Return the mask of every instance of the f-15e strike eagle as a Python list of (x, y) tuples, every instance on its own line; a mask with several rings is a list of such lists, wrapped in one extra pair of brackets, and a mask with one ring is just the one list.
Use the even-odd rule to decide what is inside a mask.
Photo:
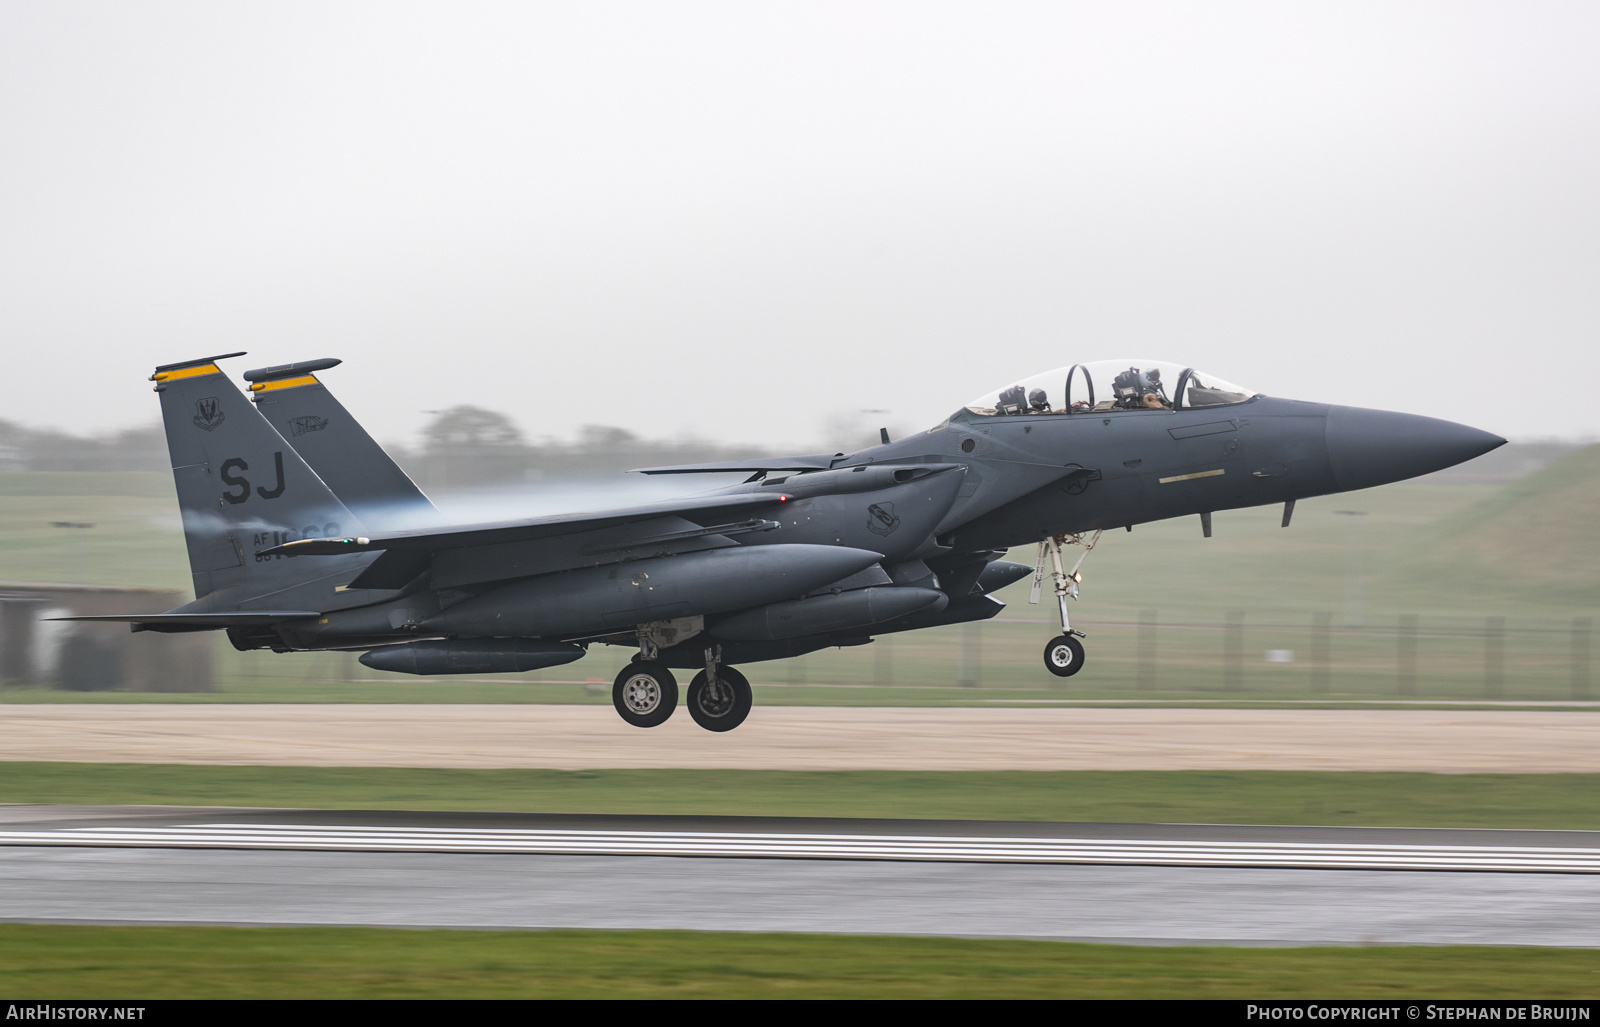
[[(1208, 536), (1212, 511), (1283, 503), (1285, 527), (1299, 498), (1372, 487), (1451, 466), (1503, 445), (1504, 439), (1463, 425), (1420, 416), (1272, 398), (1183, 366), (1151, 361), (1104, 361), (1048, 372), (977, 399), (925, 432), (852, 453), (645, 468), (643, 474), (747, 473), (743, 483), (676, 500), (597, 512), (452, 526), (315, 377), (340, 361), (327, 359), (246, 371), (253, 405), (216, 366), (228, 354), (161, 366), (155, 372), (195, 589), (196, 601), (164, 613), (71, 618), (128, 621), (134, 631), (224, 630), (239, 650), (358, 650), (369, 668), (427, 675), (525, 671), (577, 661), (594, 643), (636, 645), (638, 653), (613, 684), (614, 707), (627, 723), (650, 728), (668, 720), (679, 700), (672, 668), (697, 670), (685, 696), (693, 720), (713, 732), (734, 729), (751, 711), (752, 689), (735, 665), (868, 642), (876, 635), (992, 618), (1003, 606), (991, 593), (1032, 573), (1035, 600), (1047, 579), (1057, 599), (1062, 631), (1045, 646), (1044, 666), (1064, 678), (1084, 666), (1083, 633), (1070, 625), (1067, 599), (1077, 597), (1082, 561), (1106, 530), (1197, 513)], [(1034, 567), (999, 559), (1013, 546), (1039, 545)]]

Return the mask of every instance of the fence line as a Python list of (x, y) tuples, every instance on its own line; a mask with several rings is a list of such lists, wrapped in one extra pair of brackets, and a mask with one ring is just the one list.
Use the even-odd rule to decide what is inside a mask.
[(1504, 689), (1505, 616), (1490, 616), (1486, 618), (1484, 633), (1484, 696), (1489, 699), (1498, 699), (1502, 697)]
[(1225, 614), (1224, 633), (1224, 689), (1229, 690), (1238, 690), (1243, 688), (1243, 636), (1245, 611), (1231, 610)]
[[(1013, 689), (1108, 697), (1123, 693), (1211, 696), (1362, 696), (1374, 698), (1455, 698), (1471, 701), (1587, 701), (1594, 693), (1592, 678), (1593, 618), (1586, 615), (1538, 621), (1497, 615), (1474, 617), (1395, 613), (1377, 624), (1369, 613), (1366, 626), (1338, 625), (1336, 610), (1314, 611), (1292, 621), (1280, 611), (1219, 610), (1209, 618), (1181, 618), (1144, 608), (1126, 621), (1078, 622), (1089, 631), (1085, 669), (1071, 679), (1052, 678), (1041, 665), (1040, 650), (1046, 638), (1056, 633), (1054, 622), (1008, 618), (881, 637), (871, 645), (821, 651), (810, 656), (759, 666), (765, 679), (797, 686), (829, 686)], [(390, 683), (390, 676), (366, 672), (350, 654), (300, 654), (234, 653), (229, 649), (216, 657), (223, 679), (258, 687), (278, 683), (300, 687), (320, 681)], [(623, 647), (593, 646), (577, 677), (608, 680), (632, 653)], [(564, 668), (524, 676), (528, 684), (575, 676)]]
[(1397, 637), (1397, 689), (1400, 695), (1414, 695), (1416, 691), (1417, 661), (1417, 616), (1413, 614), (1400, 615)]
[(1331, 682), (1330, 635), (1332, 617), (1331, 613), (1320, 612), (1313, 614), (1311, 634), (1311, 682), (1312, 692), (1325, 693), (1329, 691)]
[[(1419, 629), (1415, 636), (1420, 639), (1439, 638), (1475, 638), (1481, 635), (1483, 629), (1476, 627), (1452, 628), (1448, 627), (1423, 630)], [(1330, 614), (1330, 630), (1335, 634), (1357, 637), (1397, 638), (1400, 630), (1388, 630), (1366, 626), (1333, 627)], [(1168, 621), (1162, 624), (1163, 630), (1219, 633), (1226, 631), (1226, 622), (1190, 623)], [(1308, 621), (1273, 620), (1269, 621), (1255, 621), (1255, 630), (1281, 630), (1290, 631), (1305, 630)], [(1088, 628), (1138, 628), (1139, 621), (1098, 621), (1074, 616), (1073, 623)], [(1544, 633), (1554, 636), (1568, 636), (1573, 629), (1569, 626), (1553, 627), (1528, 626), (1513, 629), (1518, 634)], [(1006, 617), (984, 623), (1000, 625), (1021, 624), (1058, 624), (1055, 619)], [(1593, 621), (1588, 617), (1578, 617), (1577, 621)]]
[(1156, 625), (1157, 612), (1153, 610), (1140, 610), (1138, 632), (1136, 640), (1137, 666), (1137, 686), (1143, 690), (1153, 690), (1156, 686), (1156, 654), (1157, 650)]
[(1572, 635), (1571, 650), (1572, 698), (1582, 700), (1588, 699), (1590, 694), (1590, 638), (1593, 622), (1592, 617), (1580, 616), (1573, 619), (1571, 630)]

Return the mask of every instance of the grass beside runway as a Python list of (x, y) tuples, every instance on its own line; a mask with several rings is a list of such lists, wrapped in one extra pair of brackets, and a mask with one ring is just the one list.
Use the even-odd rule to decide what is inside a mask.
[(524, 769), (493, 770), (0, 762), (0, 803), (245, 806), (283, 808), (436, 810), (571, 813), (828, 817), (1145, 823), (1176, 823), (1600, 830), (1600, 774), (1469, 774), (1236, 771), (1089, 771), (1027, 772), (623, 770), (560, 771)]
[(1142, 947), (1013, 940), (639, 931), (468, 931), (353, 928), (257, 928), (0, 924), (0, 991), (35, 999), (366, 998), (1048, 998), (1425, 999), (1593, 997), (1600, 951), (1494, 947), (1235, 948), (1227, 947)]

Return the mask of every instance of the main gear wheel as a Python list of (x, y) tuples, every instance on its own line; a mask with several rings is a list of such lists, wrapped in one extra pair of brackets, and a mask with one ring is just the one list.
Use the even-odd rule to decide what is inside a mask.
[(646, 728), (658, 726), (670, 718), (678, 703), (678, 688), (676, 680), (666, 666), (655, 661), (636, 661), (624, 668), (616, 678), (613, 689), (613, 701), (615, 709), (626, 722), (637, 727)]
[(717, 668), (716, 688), (710, 688), (705, 670), (696, 674), (688, 689), (687, 703), (691, 717), (703, 728), (716, 732), (729, 731), (743, 723), (751, 711), (753, 698), (751, 686), (743, 674), (733, 667), (724, 665)]

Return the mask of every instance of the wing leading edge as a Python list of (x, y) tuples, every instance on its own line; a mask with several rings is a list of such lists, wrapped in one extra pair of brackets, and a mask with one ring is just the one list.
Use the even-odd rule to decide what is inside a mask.
[(292, 555), (329, 555), (386, 550), (429, 552), (545, 539), (674, 515), (691, 519), (698, 513), (721, 515), (733, 511), (789, 502), (791, 496), (781, 493), (769, 495), (739, 495), (706, 497), (649, 504), (609, 511), (463, 526), (431, 531), (400, 531), (360, 536), (296, 540), (259, 551), (259, 556)]
[(844, 454), (824, 454), (807, 456), (779, 458), (761, 458), (739, 461), (728, 461), (678, 465), (670, 465), (633, 469), (633, 473), (649, 475), (710, 473), (736, 473), (823, 470), (829, 469)]

